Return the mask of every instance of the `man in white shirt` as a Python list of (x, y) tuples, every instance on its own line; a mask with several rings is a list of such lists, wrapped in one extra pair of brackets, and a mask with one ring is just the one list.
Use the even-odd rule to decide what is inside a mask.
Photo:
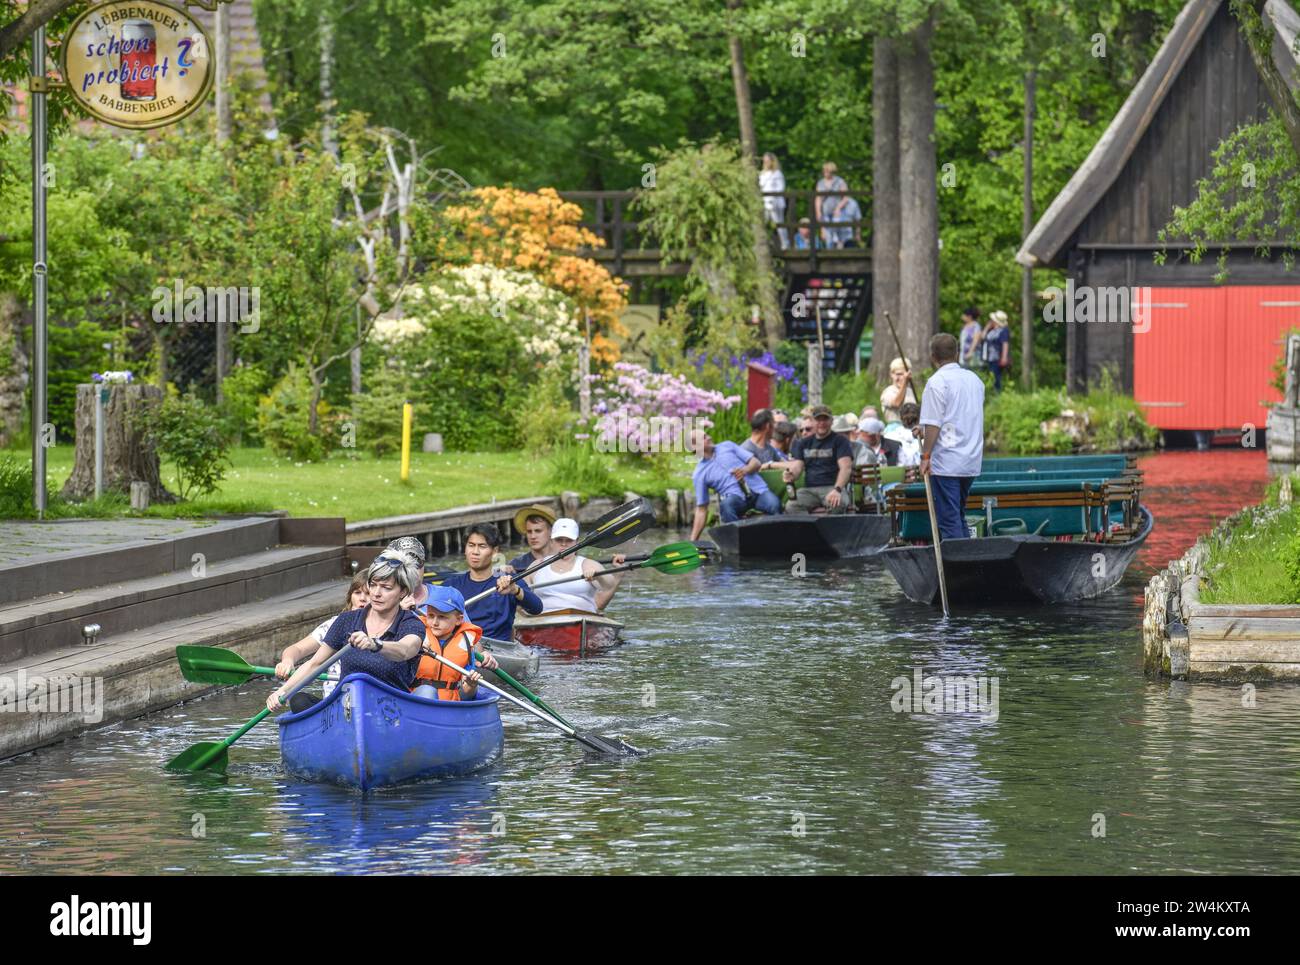
[(982, 471), (984, 384), (974, 372), (958, 366), (958, 342), (951, 334), (940, 333), (930, 340), (931, 361), (936, 370), (926, 384), (922, 398), (920, 422), (923, 429), (921, 472), (931, 478), (935, 512), (941, 540), (966, 538), (968, 534), (964, 519), (966, 502), (971, 486)]

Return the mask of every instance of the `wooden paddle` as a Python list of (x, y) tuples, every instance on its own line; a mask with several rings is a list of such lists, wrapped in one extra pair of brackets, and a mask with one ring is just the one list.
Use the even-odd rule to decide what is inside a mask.
[[(219, 647), (178, 646), (175, 651), (181, 671), (186, 680), (197, 683), (239, 685), (258, 675), (274, 675), (274, 668), (250, 665), (238, 653)], [(315, 679), (324, 681), (328, 675), (322, 674)]]
[[(191, 746), (164, 765), (168, 771), (193, 772), (209, 770), (224, 772), (228, 762), (227, 749), (270, 714), (269, 708), (264, 708), (229, 737), (220, 742), (201, 742)], [(313, 678), (307, 676), (284, 695), (283, 702), (287, 705), (290, 698), (314, 682)], [(325, 671), (340, 659), (352, 646), (346, 644), (321, 665), (321, 670)]]
[[(929, 473), (923, 474), (927, 504), (932, 533), (932, 538), (938, 579), (944, 616), (949, 617), (949, 609), (945, 575), (943, 567), (940, 532), (938, 528), (931, 483)], [(911, 368), (889, 312), (884, 310), (884, 316), (887, 322), (905, 368), (910, 376)]]
[[(611, 738), (579, 732), (575, 728), (528, 704), (511, 694), (489, 683), (485, 680), (480, 680), (478, 684), (558, 729), (567, 736), (576, 740), (597, 753), (608, 755), (644, 755), (646, 751), (636, 748), (617, 738)], [(468, 676), (467, 672), (461, 667), (438, 654), (430, 654), (434, 659), (451, 668), (463, 676)]]

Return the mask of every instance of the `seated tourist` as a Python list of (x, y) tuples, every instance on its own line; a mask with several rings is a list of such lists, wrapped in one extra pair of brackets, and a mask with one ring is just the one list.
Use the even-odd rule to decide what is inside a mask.
[(555, 552), (551, 548), (551, 527), (557, 518), (549, 508), (537, 504), (522, 509), (517, 512), (514, 519), (516, 531), (522, 532), (529, 548), (527, 552), (511, 560), (508, 564), (514, 572), (521, 572)]
[[(547, 565), (527, 578), (543, 605), (545, 612), (567, 609), (595, 612), (603, 610), (613, 598), (626, 573), (604, 573), (604, 567), (597, 561), (575, 553)], [(552, 539), (555, 551), (560, 552), (572, 546), (579, 539), (579, 528), (575, 519), (559, 518), (552, 528)], [(582, 578), (547, 587), (537, 585), (561, 579), (567, 576), (581, 576)], [(612, 556), (612, 566), (621, 566), (626, 558), (624, 553)]]
[(508, 574), (493, 575), (493, 558), (503, 540), (496, 526), (487, 523), (472, 525), (466, 533), (464, 549), (468, 572), (455, 574), (442, 580), (441, 585), (458, 591), (464, 599), (470, 599), (489, 589), (495, 589), (495, 593), (470, 605), (466, 616), (482, 630), (481, 636), (496, 640), (513, 640), (513, 626), (517, 608), (522, 607), (527, 614), (536, 615), (543, 613), (543, 603), (523, 580), (513, 583)]
[(750, 438), (740, 444), (740, 448), (758, 459), (760, 463), (769, 463), (776, 460), (777, 454), (770, 444), (774, 433), (775, 422), (772, 412), (767, 409), (758, 409), (750, 419), (751, 431)]
[[(429, 587), (426, 615), (426, 634), (415, 676), (413, 693), (421, 698), (445, 700), (471, 700), (475, 698), (481, 675), (476, 669), (475, 653), (484, 631), (467, 618), (464, 596), (454, 587), (434, 585)], [(461, 674), (435, 659), (433, 653), (467, 670), (468, 674)]]
[(898, 442), (884, 437), (885, 426), (879, 419), (870, 419), (861, 425), (860, 440), (861, 449), (855, 460), (855, 465), (897, 465), (900, 446)]
[[(272, 712), (284, 709), (283, 696), (296, 685), (316, 676), (321, 665), (347, 644), (351, 645), (339, 662), (341, 678), (356, 673), (366, 674), (401, 691), (409, 691), (413, 683), (425, 634), (425, 627), (416, 614), (400, 607), (403, 598), (416, 592), (422, 582), (422, 567), (413, 555), (387, 549), (374, 559), (366, 573), (369, 602), (361, 609), (347, 611), (337, 616), (314, 655), (295, 671), (283, 685), (268, 696), (267, 707)], [(293, 697), (292, 709), (297, 713), (317, 702), (317, 698), (300, 692)]]
[(922, 431), (919, 425), (920, 407), (914, 403), (906, 403), (900, 409), (901, 425), (890, 427), (884, 431), (885, 440), (893, 440), (899, 444), (897, 465), (919, 468), (921, 457), (921, 437)]
[(778, 422), (774, 429), (771, 446), (777, 458), (759, 466), (761, 470), (784, 468), (783, 463), (791, 460), (791, 449), (797, 433), (795, 425), (788, 421)]
[(795, 444), (792, 453), (793, 463), (782, 472), (786, 482), (795, 483), (802, 472), (805, 476), (804, 487), (797, 491), (794, 504), (802, 513), (824, 508), (829, 513), (843, 513), (848, 507), (847, 487), (851, 476), (853, 461), (852, 448), (847, 436), (832, 431), (833, 417), (828, 405), (817, 405), (812, 411), (814, 429), (811, 434), (802, 436)]
[(780, 500), (769, 488), (759, 473), (760, 460), (728, 440), (715, 445), (705, 430), (695, 429), (689, 434), (688, 443), (699, 459), (692, 475), (696, 504), (691, 540), (698, 539), (706, 524), (710, 489), (718, 494), (720, 518), (724, 523), (738, 520), (753, 508), (767, 515), (775, 515), (781, 512)]
[[(316, 652), (337, 617), (331, 617), (317, 626), (307, 637), (285, 648), (274, 669), (276, 678), (287, 680), (293, 672), (298, 661), (308, 658)], [(368, 602), (365, 571), (354, 575), (348, 590), (346, 610), (352, 610), (364, 608)], [(340, 678), (339, 671), (339, 664), (335, 663), (326, 671), (328, 679), (323, 683), (323, 696), (329, 696)]]

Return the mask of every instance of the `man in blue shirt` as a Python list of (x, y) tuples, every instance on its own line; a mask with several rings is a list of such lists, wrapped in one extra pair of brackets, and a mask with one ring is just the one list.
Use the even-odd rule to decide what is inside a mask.
[(691, 540), (698, 540), (707, 520), (710, 489), (718, 494), (722, 523), (736, 521), (755, 508), (767, 515), (781, 514), (780, 499), (771, 492), (758, 472), (760, 461), (733, 442), (725, 441), (715, 445), (705, 430), (696, 429), (689, 436), (690, 447), (700, 458), (693, 472), (696, 504)]
[(512, 584), (508, 574), (493, 575), (493, 556), (502, 542), (498, 527), (488, 523), (471, 526), (466, 537), (464, 552), (469, 571), (455, 574), (441, 581), (441, 585), (459, 590), (467, 600), (489, 589), (496, 589), (495, 593), (468, 606), (466, 616), (482, 629), (486, 638), (507, 641), (513, 639), (513, 624), (517, 608), (521, 606), (528, 614), (537, 615), (543, 612), (543, 602), (524, 581)]

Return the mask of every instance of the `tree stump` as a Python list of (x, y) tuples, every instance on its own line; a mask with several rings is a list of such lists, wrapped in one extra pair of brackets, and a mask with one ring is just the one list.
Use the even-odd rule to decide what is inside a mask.
[[(129, 494), (133, 482), (148, 483), (151, 502), (171, 503), (177, 500), (161, 483), (159, 457), (145, 437), (149, 408), (161, 403), (164, 394), (157, 386), (135, 383), (109, 386), (108, 402), (104, 407), (103, 490)], [(99, 385), (83, 384), (77, 387), (75, 424), (76, 440), (74, 469), (62, 491), (62, 497), (72, 500), (93, 499), (95, 483), (95, 406)]]

